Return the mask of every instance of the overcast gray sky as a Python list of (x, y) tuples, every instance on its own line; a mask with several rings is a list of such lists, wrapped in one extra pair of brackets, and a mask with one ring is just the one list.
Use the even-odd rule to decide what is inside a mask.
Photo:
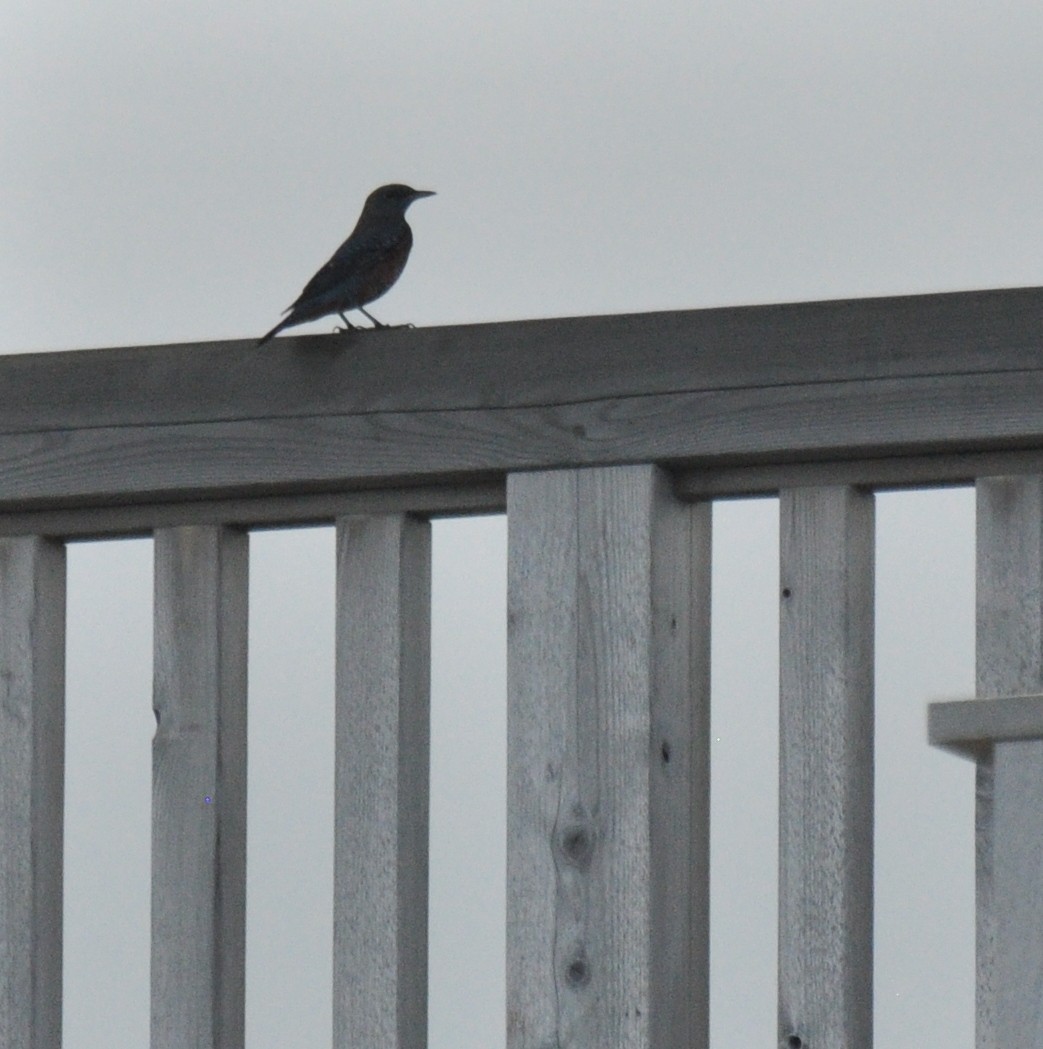
[[(383, 321), (431, 324), (1038, 284), (1043, 274), (1042, 138), (1036, 112), (1043, 89), (1043, 8), (1037, 2), (693, 2), (595, 3), (197, 2), (7, 0), (0, 12), (0, 316), (0, 353), (260, 336), (349, 231), (368, 190), (390, 180), (439, 191), (409, 212), (417, 243), (403, 279), (375, 309)], [(973, 499), (961, 491), (879, 497), (877, 1035), (881, 1046), (972, 1047), (972, 767), (926, 748), (923, 709), (929, 697), (969, 695), (973, 685)], [(316, 530), (253, 538), (248, 1023), (249, 1049), (329, 1044), (332, 536)], [(75, 546), (70, 563), (66, 1045), (78, 1049), (147, 1044), (151, 545), (141, 542)], [(431, 1049), (482, 1049), (502, 1043), (503, 520), (439, 524), (436, 533)], [(774, 1045), (774, 931), (777, 507), (766, 500), (722, 505), (715, 512), (713, 1045)]]

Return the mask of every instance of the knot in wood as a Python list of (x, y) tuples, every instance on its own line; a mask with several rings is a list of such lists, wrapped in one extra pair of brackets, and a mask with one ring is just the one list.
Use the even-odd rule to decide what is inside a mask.
[(573, 990), (580, 990), (584, 988), (590, 983), (591, 975), (591, 967), (583, 946), (579, 945), (575, 949), (570, 958), (566, 963), (564, 975), (566, 984)]
[(588, 868), (593, 852), (595, 843), (593, 830), (587, 822), (570, 822), (559, 831), (557, 837), (558, 850), (565, 862), (572, 866), (582, 870)]

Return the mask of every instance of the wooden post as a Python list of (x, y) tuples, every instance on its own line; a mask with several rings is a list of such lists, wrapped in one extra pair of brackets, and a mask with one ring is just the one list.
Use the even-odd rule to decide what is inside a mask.
[(687, 507), (674, 500), (665, 476), (650, 465), (512, 475), (508, 481), (509, 599), (507, 1042), (509, 1049), (573, 1046), (591, 1049), (679, 1049), (707, 1044), (708, 681), (710, 509), (706, 503)]
[[(1043, 739), (1022, 739), (991, 747), (977, 764), (976, 850), (977, 862), (977, 1046), (981, 1049), (1030, 1049), (1043, 1041), (1043, 1002), (1038, 991), (1043, 978)], [(1043, 691), (1043, 478), (987, 478), (977, 482), (977, 696), (983, 699)]]
[(0, 539), (0, 1044), (8, 1049), (61, 1049), (65, 610), (65, 551), (63, 545), (35, 537)]
[(780, 648), (779, 1042), (784, 1049), (864, 1049), (872, 1044), (874, 503), (872, 495), (846, 486), (784, 490), (780, 507), (781, 587)]
[(160, 530), (155, 535), (155, 615), (154, 706), (157, 724), (153, 745), (152, 904), (152, 1049), (242, 1049), (244, 1036), (245, 872), (246, 830), (246, 707), (248, 536), (245, 532), (220, 527), (190, 526)]
[(342, 518), (337, 523), (336, 812), (334, 930), (334, 1049), (425, 1049), (427, 1010), (427, 919), (431, 543), (429, 522), (401, 514)]
[(929, 741), (935, 745), (977, 761), (977, 861), (978, 977), (976, 1046), (1033, 1049), (1043, 1043), (1043, 1009), (1038, 992), (1043, 946), (1043, 923), (1039, 919), (1043, 898), (1043, 695), (1027, 695), (930, 704), (929, 711)]

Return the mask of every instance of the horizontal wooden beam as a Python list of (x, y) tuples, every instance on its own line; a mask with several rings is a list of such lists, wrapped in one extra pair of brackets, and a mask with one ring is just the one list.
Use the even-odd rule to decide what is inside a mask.
[[(1043, 450), (1043, 289), (1019, 289), (281, 338), (262, 348), (243, 341), (0, 357), (0, 515), (66, 508), (103, 508), (347, 493), (371, 489), (500, 486), (508, 471), (653, 462), (695, 479), (794, 464), (804, 467), (872, 458), (880, 460)], [(746, 473), (733, 490), (771, 490), (771, 479)], [(710, 480), (706, 494), (726, 494), (721, 484)], [(471, 512), (476, 499), (461, 496), (461, 511)], [(698, 480), (680, 489), (698, 495)]]
[(897, 454), (893, 456), (827, 459), (779, 464), (763, 463), (728, 465), (710, 465), (674, 470), (674, 494), (685, 500), (777, 495), (782, 489), (828, 485), (848, 485), (880, 491), (890, 491), (915, 488), (972, 486), (979, 477), (1022, 475), (1043, 475), (1043, 448), (985, 452), (955, 452), (913, 455)]
[(930, 744), (978, 761), (985, 757), (996, 742), (1025, 740), (1038, 741), (1043, 739), (1043, 695), (1025, 695), (1019, 696), (953, 701), (932, 702), (928, 708), (928, 739)]
[(332, 526), (337, 518), (348, 515), (409, 512), (428, 518), (496, 513), (505, 510), (505, 484), (502, 480), (455, 485), (433, 485), (409, 488), (372, 489), (311, 494), (126, 504), (67, 509), (63, 508), (0, 513), (0, 536), (35, 535), (56, 536), (70, 540), (91, 540), (108, 536), (145, 537), (156, 529), (184, 525), (226, 525), (258, 529), (288, 527)]

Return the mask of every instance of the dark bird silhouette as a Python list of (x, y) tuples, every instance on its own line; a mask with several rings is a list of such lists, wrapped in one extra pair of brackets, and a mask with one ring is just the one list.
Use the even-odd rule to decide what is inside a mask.
[(405, 211), (414, 200), (433, 195), (433, 191), (416, 190), (401, 184), (390, 184), (378, 188), (369, 194), (354, 230), (329, 260), (309, 281), (296, 301), (285, 311), (288, 315), (259, 340), (258, 346), (265, 344), (283, 329), (336, 313), (348, 329), (355, 328), (344, 315), (347, 311), (359, 309), (377, 328), (386, 327), (363, 307), (389, 290), (401, 275), (412, 247), (412, 232), (405, 219)]

